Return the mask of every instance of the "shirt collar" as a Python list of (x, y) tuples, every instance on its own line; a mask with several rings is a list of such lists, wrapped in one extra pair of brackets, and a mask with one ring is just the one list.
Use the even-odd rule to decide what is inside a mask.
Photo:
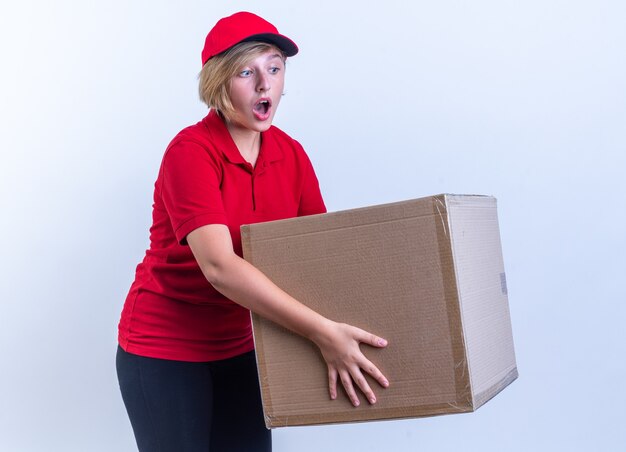
[[(213, 108), (206, 117), (202, 120), (209, 134), (213, 139), (215, 143), (219, 145), (219, 149), (230, 163), (247, 165), (248, 164), (242, 156), (239, 151), (227, 128), (223, 119)], [(269, 165), (271, 162), (279, 160), (283, 158), (283, 152), (277, 144), (273, 132), (274, 126), (272, 126), (266, 132), (262, 132), (261, 137), (261, 147), (256, 166), (261, 167)]]

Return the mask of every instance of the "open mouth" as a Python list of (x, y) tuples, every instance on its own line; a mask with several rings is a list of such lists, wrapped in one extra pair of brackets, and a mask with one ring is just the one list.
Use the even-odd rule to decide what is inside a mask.
[(271, 99), (264, 98), (259, 100), (254, 104), (253, 111), (256, 117), (261, 120), (267, 119), (269, 117), (269, 113), (271, 108)]

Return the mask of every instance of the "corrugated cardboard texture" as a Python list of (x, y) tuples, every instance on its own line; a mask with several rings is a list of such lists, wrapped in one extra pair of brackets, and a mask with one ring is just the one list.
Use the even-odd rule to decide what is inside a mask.
[(517, 377), (517, 371), (511, 329), (505, 277), (495, 197), (476, 197), (446, 195), (446, 200), (457, 279), (469, 367), (475, 409), (485, 403), (505, 386)]
[[(352, 324), (387, 338), (390, 344), (384, 351), (362, 346), (365, 354), (377, 364), (392, 383), (388, 389), (379, 388), (376, 382), (370, 381), (378, 396), (378, 403), (372, 406), (365, 403), (355, 409), (342, 392), (336, 401), (329, 400), (326, 365), (313, 343), (253, 314), (254, 330), (266, 422), (269, 427), (421, 416), (472, 411), (476, 403), (471, 384), (455, 264), (446, 195), (429, 198), (242, 227), (242, 237), (245, 257), (277, 284), (297, 299), (331, 319)], [(485, 390), (496, 387), (491, 374), (489, 379), (479, 376)]]

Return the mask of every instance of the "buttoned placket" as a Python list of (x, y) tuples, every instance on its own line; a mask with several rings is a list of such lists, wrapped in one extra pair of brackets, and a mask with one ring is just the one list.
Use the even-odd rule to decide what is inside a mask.
[(242, 165), (250, 175), (251, 185), (252, 206), (252, 210), (256, 212), (257, 208), (255, 186), (255, 182), (256, 178), (262, 174), (266, 169), (269, 165), (269, 162), (263, 160), (259, 157), (257, 163), (254, 167), (248, 162), (246, 162)]

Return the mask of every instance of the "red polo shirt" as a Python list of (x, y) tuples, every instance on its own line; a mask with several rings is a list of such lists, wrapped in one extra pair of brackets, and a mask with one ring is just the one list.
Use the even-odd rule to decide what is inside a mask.
[(228, 358), (254, 349), (249, 311), (221, 295), (205, 279), (186, 241), (187, 234), (199, 227), (209, 224), (224, 224), (228, 226), (236, 253), (241, 256), (240, 225), (326, 212), (313, 168), (301, 145), (274, 126), (263, 133), (260, 153), (254, 168), (242, 158), (223, 121), (215, 112), (211, 111), (202, 121), (181, 131), (172, 141), (166, 150), (155, 185), (152, 226), (150, 230), (150, 247), (136, 270), (136, 275), (125, 302), (119, 325), (119, 344), (128, 352), (144, 356), (185, 361), (210, 361)]

